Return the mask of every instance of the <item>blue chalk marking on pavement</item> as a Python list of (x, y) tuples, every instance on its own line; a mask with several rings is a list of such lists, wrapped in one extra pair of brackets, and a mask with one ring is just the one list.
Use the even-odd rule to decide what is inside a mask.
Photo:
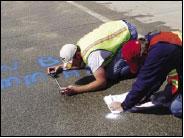
[(1, 89), (4, 89), (8, 87), (13, 87), (12, 81), (15, 80), (18, 85), (19, 83), (20, 85), (21, 81), (18, 77), (14, 76), (12, 76), (10, 77), (5, 79), (1, 79)]
[[(30, 74), (25, 76), (24, 79), (26, 85), (31, 85), (33, 83), (37, 82), (37, 78), (40, 77), (41, 77), (42, 81), (46, 82), (47, 80), (46, 81), (46, 76), (41, 72), (36, 72), (32, 74)], [(1, 79), (1, 90), (4, 90), (2, 89), (13, 87), (13, 83), (14, 85), (16, 81), (16, 84), (21, 84), (21, 81), (18, 77), (14, 76), (9, 76), (11, 77)]]
[(80, 75), (77, 70), (70, 70), (66, 71), (63, 71), (63, 73), (66, 79), (68, 79), (70, 76), (70, 74), (73, 74), (77, 77), (81, 76)]
[(45, 67), (47, 67), (55, 65), (60, 63), (61, 61), (59, 59), (52, 57), (42, 57), (38, 59), (38, 64), (39, 62), (40, 66)]
[[(26, 85), (30, 85), (35, 82), (37, 81), (36, 77), (39, 76), (41, 77), (43, 81), (47, 81), (45, 75), (41, 72), (35, 72), (34, 74), (26, 75), (25, 78), (25, 83)], [(30, 82), (30, 80), (31, 80), (31, 81)]]
[(91, 70), (87, 70), (86, 73), (87, 75), (91, 75), (92, 74)]
[[(25, 75), (24, 78), (24, 82), (26, 85), (30, 85), (38, 81), (38, 76), (42, 81), (46, 82), (46, 76), (41, 72), (34, 72), (36, 73)], [(1, 78), (1, 90), (2, 90), (6, 88), (13, 87), (13, 84), (21, 84), (22, 81), (17, 77), (15, 76), (11, 76), (7, 78)], [(53, 57), (42, 57), (36, 60), (38, 61), (38, 62), (41, 67), (47, 67), (55, 65), (61, 63), (61, 60), (58, 59)], [(78, 77), (80, 76), (79, 72), (76, 70), (69, 70), (65, 71), (64, 69), (63, 74), (67, 80), (68, 79), (69, 79), (71, 75)], [(13, 71), (17, 70), (18, 66), (18, 62), (15, 61), (13, 67), (7, 66), (1, 66), (1, 72), (6, 71), (4, 70), (9, 70)], [(92, 74), (90, 69), (89, 71), (87, 67), (86, 70), (87, 68), (86, 74), (88, 75)]]
[(13, 71), (17, 70), (18, 66), (18, 62), (14, 62), (14, 66), (13, 67), (7, 66), (1, 66), (1, 72), (3, 72), (5, 70), (9, 70)]

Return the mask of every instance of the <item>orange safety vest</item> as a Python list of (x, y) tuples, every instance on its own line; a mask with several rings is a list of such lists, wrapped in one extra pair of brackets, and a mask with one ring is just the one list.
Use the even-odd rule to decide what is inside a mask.
[[(150, 42), (149, 48), (150, 50), (151, 46), (157, 43), (164, 42), (180, 46), (182, 47), (182, 35), (181, 31), (176, 31), (174, 32), (161, 32), (157, 35), (156, 35), (152, 38)], [(167, 82), (168, 80), (168, 84), (172, 85), (172, 94), (175, 94), (177, 92), (178, 88), (178, 75), (176, 69), (173, 69), (168, 75)]]

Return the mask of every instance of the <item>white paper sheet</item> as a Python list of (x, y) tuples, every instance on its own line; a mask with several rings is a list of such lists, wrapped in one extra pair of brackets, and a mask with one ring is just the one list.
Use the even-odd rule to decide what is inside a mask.
[[(105, 95), (104, 100), (108, 107), (112, 114), (113, 113), (120, 113), (120, 111), (114, 111), (110, 109), (109, 105), (113, 102), (121, 102), (122, 103), (125, 99), (128, 93), (128, 92), (125, 93), (117, 95), (112, 95), (106, 96)], [(133, 111), (138, 110), (139, 110), (151, 108), (159, 105), (153, 104), (153, 102), (152, 101), (139, 105), (134, 106), (134, 108), (131, 108), (135, 110)]]

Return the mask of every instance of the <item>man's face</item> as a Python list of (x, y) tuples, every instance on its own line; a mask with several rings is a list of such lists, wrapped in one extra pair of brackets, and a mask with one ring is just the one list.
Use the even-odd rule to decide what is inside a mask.
[(78, 52), (73, 58), (72, 62), (72, 66), (74, 66), (81, 67), (82, 62), (82, 58)]

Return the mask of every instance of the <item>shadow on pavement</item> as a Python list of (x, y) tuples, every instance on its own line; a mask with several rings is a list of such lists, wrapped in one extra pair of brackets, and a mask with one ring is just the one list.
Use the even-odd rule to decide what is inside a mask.
[(160, 105), (153, 108), (150, 108), (142, 110), (139, 110), (132, 113), (135, 113), (149, 114), (162, 115), (167, 115), (172, 114), (170, 110), (170, 107), (173, 99), (177, 94), (177, 93), (174, 95), (172, 95), (171, 90), (172, 89), (171, 85), (166, 85), (165, 89), (162, 91), (157, 92), (153, 95), (152, 102), (154, 103), (158, 103), (156, 104)]
[(95, 77), (92, 75), (88, 76), (86, 76), (80, 79), (75, 82), (76, 85), (85, 85), (91, 83), (89, 82), (95, 81)]
[(153, 108), (144, 110), (141, 110), (134, 112), (131, 113), (138, 113), (145, 114), (149, 114), (162, 115), (168, 115), (172, 113), (170, 112), (169, 108), (165, 107), (157, 107)]
[[(128, 74), (125, 76), (119, 78), (115, 80), (108, 79), (107, 83), (107, 87), (104, 89), (107, 89), (114, 85), (119, 83), (120, 81), (124, 81), (128, 79), (131, 79), (136, 78), (137, 75), (135, 74), (130, 74), (132, 73)], [(93, 81), (95, 81), (95, 77), (92, 75), (88, 76), (86, 76), (82, 78), (75, 82), (76, 85), (85, 85), (91, 83)]]

